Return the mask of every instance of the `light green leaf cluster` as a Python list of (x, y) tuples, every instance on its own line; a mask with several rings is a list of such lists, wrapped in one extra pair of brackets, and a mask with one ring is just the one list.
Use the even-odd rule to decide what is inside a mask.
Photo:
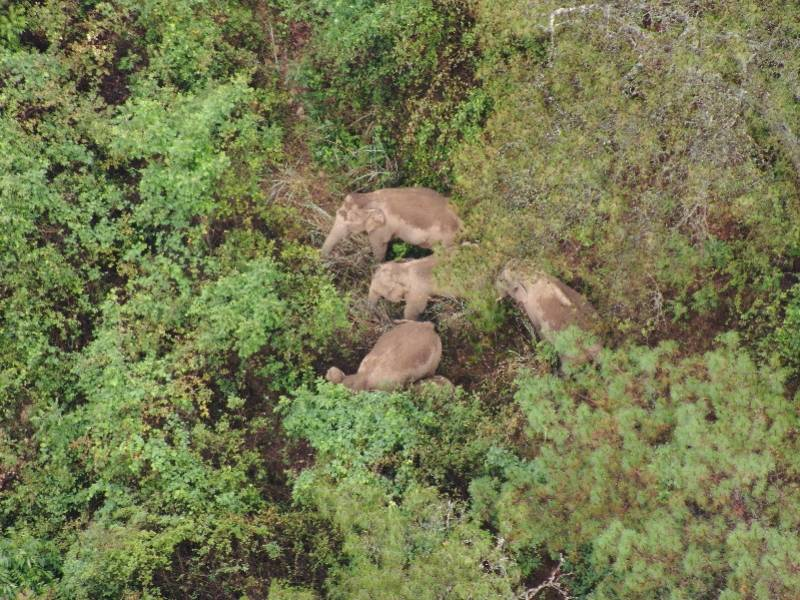
[(488, 480), (472, 486), (474, 493), (490, 498), (499, 532), (519, 551), (538, 546), (553, 554), (564, 551), (577, 565), (583, 561), (583, 577), (595, 579), (592, 598), (643, 597), (698, 598), (723, 590), (726, 598), (767, 598), (790, 595), (799, 584), (789, 549), (800, 519), (798, 489), (792, 482), (798, 467), (793, 448), (797, 417), (786, 397), (781, 373), (760, 368), (738, 347), (735, 336), (727, 336), (718, 349), (701, 357), (679, 359), (672, 345), (605, 354), (598, 371), (576, 371), (569, 380), (544, 375), (522, 378), (516, 399), (527, 420), (527, 434), (538, 445), (534, 458), (503, 465), (504, 474), (492, 493)]
[(316, 452), (319, 460), (317, 466), (302, 473), (295, 484), (295, 497), (302, 498), (313, 488), (320, 477), (366, 484), (373, 484), (387, 491), (401, 491), (413, 481), (422, 481), (447, 488), (458, 480), (464, 485), (472, 473), (480, 469), (484, 453), (490, 445), (491, 422), (480, 405), (477, 397), (467, 395), (463, 391), (429, 385), (415, 391), (389, 393), (375, 392), (352, 394), (342, 386), (321, 382), (316, 389), (301, 388), (294, 393), (293, 398), (283, 398), (280, 410), (284, 414), (283, 425), (290, 435), (301, 436), (309, 442)]
[(396, 183), (399, 177), (414, 182), (446, 189), (450, 184), (450, 154), (460, 139), (475, 132), (490, 107), (487, 97), (477, 89), (469, 89), (478, 51), (472, 34), (473, 18), (471, 3), (458, 1), (376, 0), (325, 2), (303, 0), (286, 6), (285, 14), (296, 22), (313, 24), (313, 33), (298, 75), (309, 90), (304, 99), (313, 123), (310, 130), (315, 158), (332, 172), (345, 171), (344, 185), (360, 187)]
[(510, 599), (515, 597), (512, 586), (517, 575), (514, 566), (503, 554), (490, 535), (463, 513), (463, 507), (439, 497), (433, 488), (410, 487), (400, 501), (389, 500), (380, 488), (351, 481), (334, 486), (322, 484), (315, 492), (315, 501), (324, 514), (328, 514), (344, 533), (343, 550), (350, 564), (335, 571), (329, 589), (329, 598), (366, 599), (380, 597), (433, 600), (444, 597), (466, 600), (489, 599)]
[(331, 598), (486, 598), (511, 598), (518, 575), (516, 568), (490, 534), (483, 530), (461, 502), (452, 501), (421, 481), (427, 479), (441, 486), (450, 475), (468, 478), (470, 469), (477, 469), (489, 442), (478, 434), (487, 417), (477, 404), (461, 392), (429, 385), (415, 392), (353, 394), (341, 386), (321, 382), (316, 390), (300, 389), (291, 400), (283, 400), (284, 426), (291, 435), (302, 435), (316, 450), (316, 466), (303, 471), (295, 480), (294, 499), (303, 505), (315, 507), (342, 532), (345, 565), (334, 570), (328, 589)]
[(0, 53), (0, 421), (0, 593), (3, 597), (148, 598), (187, 596), (225, 597), (247, 590), (263, 598), (273, 576), (318, 583), (331, 559), (326, 524), (311, 512), (298, 512), (279, 504), (286, 494), (281, 460), (265, 461), (257, 444), (285, 444), (270, 410), (276, 396), (309, 379), (310, 365), (344, 322), (345, 304), (310, 250), (286, 240), (276, 248), (286, 213), (265, 203), (265, 179), (283, 151), (282, 132), (272, 111), (279, 94), (250, 86), (261, 64), (251, 10), (237, 3), (133, 2), (83, 4), (53, 1), (23, 4), (28, 22), (35, 23), (20, 51)]

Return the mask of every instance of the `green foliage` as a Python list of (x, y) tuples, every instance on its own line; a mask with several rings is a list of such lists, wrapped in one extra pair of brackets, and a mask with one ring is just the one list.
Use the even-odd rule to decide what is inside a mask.
[[(41, 447), (36, 461), (25, 467), (24, 482), (2, 505), (6, 517), (56, 536), (64, 550), (63, 576), (56, 589), (73, 598), (120, 597), (125, 591), (139, 589), (157, 594), (156, 582), (186, 545), (196, 549), (185, 577), (190, 582), (203, 571), (209, 573), (208, 592), (229, 593), (238, 584), (234, 574), (247, 572), (252, 561), (268, 560), (276, 572), (288, 573), (279, 534), (287, 517), (274, 515), (258, 489), (264, 477), (259, 453), (247, 447), (247, 440), (269, 425), (264, 419), (245, 420), (236, 396), (243, 393), (235, 373), (227, 376), (216, 362), (230, 352), (244, 361), (259, 351), (258, 372), (265, 389), (286, 390), (304, 374), (310, 346), (324, 343), (340, 322), (344, 309), (322, 277), (302, 279), (302, 269), (293, 277), (284, 276), (281, 263), (268, 257), (245, 263), (242, 270), (204, 285), (193, 302), (172, 293), (189, 283), (176, 269), (173, 286), (156, 271), (129, 287), (129, 301), (123, 304), (113, 294), (105, 304), (101, 325), (76, 366), (77, 389), (83, 402), (66, 413), (53, 406), (37, 415), (37, 434)], [(291, 294), (278, 295), (274, 287), (282, 280), (292, 282)], [(68, 523), (86, 522), (87, 529), (75, 533)], [(38, 502), (29, 507), (27, 497), (35, 489)], [(156, 345), (153, 335), (174, 339)], [(305, 330), (292, 330), (302, 315)], [(210, 367), (215, 367), (213, 380), (203, 374)]]
[(460, 139), (475, 132), (489, 108), (488, 98), (478, 90), (469, 91), (476, 55), (470, 3), (459, 0), (405, 0), (342, 2), (321, 2), (314, 0), (287, 4), (284, 12), (288, 19), (312, 25), (312, 35), (297, 77), (307, 90), (305, 98), (318, 138), (314, 145), (326, 168), (346, 171), (345, 184), (354, 183), (360, 187), (391, 183), (401, 177), (421, 184), (449, 187), (449, 154)]
[(526, 434), (536, 445), (535, 455), (527, 461), (505, 456), (490, 462), (503, 476), (473, 484), (484, 515), (490, 516), (512, 548), (525, 555), (534, 547), (553, 556), (562, 551), (585, 570), (577, 576), (596, 581), (591, 598), (646, 597), (710, 597), (721, 591), (724, 598), (767, 598), (790, 595), (799, 584), (791, 556), (798, 519), (796, 486), (788, 483), (797, 475), (793, 434), (798, 419), (782, 385), (782, 373), (759, 368), (737, 345), (736, 336), (726, 336), (718, 349), (701, 357), (678, 359), (675, 344), (604, 355), (599, 369), (576, 372), (569, 380), (547, 375), (523, 377), (516, 399), (527, 420)]
[(315, 600), (317, 597), (313, 591), (294, 588), (283, 583), (277, 580), (273, 580), (269, 590), (268, 600)]
[(19, 36), (25, 30), (27, 23), (23, 8), (8, 0), (0, 8), (0, 41), (2, 41), (2, 47), (6, 49), (15, 50), (19, 48)]
[[(85, 5), (52, 1), (22, 6), (38, 46), (0, 55), (2, 111), (0, 118), (0, 322), (0, 465), (0, 594), (72, 598), (265, 596), (273, 576), (317, 587), (335, 558), (336, 537), (317, 515), (281, 506), (288, 496), (280, 455), (284, 440), (270, 410), (277, 394), (309, 379), (312, 364), (344, 321), (345, 305), (309, 249), (280, 239), (288, 212), (265, 202), (270, 176), (283, 151), (282, 129), (277, 121), (278, 90), (253, 88), (252, 77), (271, 82), (262, 72), (258, 31), (249, 9), (237, 3), (153, 2)], [(255, 440), (269, 439), (278, 457), (264, 459)]]
[[(576, 598), (771, 598), (797, 595), (797, 412), (786, 398), (800, 371), (800, 292), (795, 271), (800, 250), (797, 7), (788, 3), (619, 2), (609, 7), (545, 1), (391, 0), (242, 2), (235, 0), (0, 1), (0, 596), (23, 598), (527, 598), (563, 553), (559, 582)], [(357, 332), (375, 323), (360, 313), (364, 268), (320, 263), (317, 250), (301, 243), (318, 238), (305, 201), (388, 184), (424, 184), (456, 193), (472, 244), (459, 247), (437, 278), (466, 297), (466, 311), (440, 310), (447, 376), (466, 372), (482, 393), (429, 385), (394, 393), (352, 393), (314, 378), (334, 357), (357, 358), (337, 336), (357, 314)], [(528, 357), (509, 357), (506, 347), (468, 348), (457, 330), (469, 320), (485, 331), (511, 326), (510, 303), (497, 303), (494, 276), (508, 258), (537, 264), (586, 292), (616, 338), (678, 337), (678, 342), (615, 351), (609, 339), (598, 363), (521, 377), (514, 405), (504, 385)], [(572, 333), (535, 349), (542, 373), (577, 339)], [(714, 332), (739, 329), (706, 355)], [(393, 254), (414, 258), (421, 251), (398, 241)]]
[[(255, 100), (254, 91), (246, 86), (244, 77), (208, 88), (197, 94), (177, 95), (165, 89), (162, 98), (152, 95), (145, 98), (131, 100), (120, 110), (108, 135), (111, 166), (145, 160), (147, 166), (138, 170), (138, 201), (131, 215), (131, 224), (140, 236), (139, 252), (149, 246), (161, 251), (179, 252), (208, 231), (208, 220), (218, 208), (217, 188), (232, 164), (227, 152), (241, 136), (247, 136), (252, 142), (246, 150), (258, 154), (264, 160), (279, 157), (281, 144), (280, 128), (273, 126), (261, 127), (252, 113), (246, 112), (240, 117), (235, 116)], [(189, 228), (197, 220), (201, 226)]]
[(282, 270), (272, 258), (263, 257), (244, 264), (241, 270), (225, 276), (203, 289), (189, 310), (189, 315), (197, 325), (197, 337), (196, 348), (200, 351), (218, 355), (224, 359), (229, 351), (235, 351), (240, 360), (246, 360), (265, 347), (270, 349), (269, 362), (258, 361), (261, 375), (272, 380), (269, 384), (272, 389), (290, 389), (309, 356), (304, 350), (324, 343), (337, 330), (345, 327), (345, 313), (334, 288), (320, 273), (301, 272), (299, 276), (292, 276)]
[(59, 562), (59, 557), (54, 547), (46, 542), (36, 539), (27, 532), (20, 532), (12, 529), (5, 532), (4, 537), (0, 539), (0, 596), (6, 598), (23, 597), (28, 594), (47, 585), (53, 579), (53, 575), (57, 570)]
[(424, 486), (425, 482), (437, 484), (441, 488), (458, 491), (453, 478), (468, 480), (477, 469), (488, 446), (488, 436), (475, 433), (487, 427), (486, 416), (474, 399), (466, 398), (462, 392), (430, 385), (412, 393), (362, 393), (354, 395), (341, 386), (321, 382), (316, 392), (301, 388), (292, 400), (283, 400), (284, 426), (290, 434), (304, 436), (318, 453), (316, 467), (303, 471), (295, 481), (294, 498), (321, 511), (342, 532), (345, 565), (334, 569), (328, 586), (330, 598), (440, 598), (509, 598), (517, 576), (515, 568), (489, 534), (467, 515), (462, 504), (441, 497), (435, 488)]
[[(778, 302), (780, 276), (792, 270), (800, 241), (800, 203), (796, 183), (800, 160), (796, 136), (800, 123), (796, 99), (797, 53), (790, 50), (797, 35), (797, 6), (776, 2), (731, 6), (678, 2), (666, 7), (630, 2), (615, 3), (607, 9), (593, 5), (553, 14), (564, 2), (479, 2), (477, 25), (484, 54), (478, 73), (494, 108), (483, 134), (461, 146), (455, 158), (456, 188), (469, 210), (469, 234), (486, 250), (471, 272), (510, 259), (524, 259), (583, 284), (611, 327), (644, 336), (667, 329), (672, 318), (686, 324), (679, 330), (690, 334), (702, 319), (718, 332), (724, 322), (735, 325), (748, 309)], [(774, 321), (750, 319), (743, 324), (757, 337), (775, 327)], [(724, 245), (725, 260), (716, 252)]]
[(348, 482), (337, 486), (322, 485), (315, 492), (315, 502), (345, 534), (343, 552), (348, 558), (348, 564), (336, 570), (329, 585), (329, 598), (365, 599), (380, 597), (433, 600), (439, 598), (474, 599), (513, 598), (512, 586), (516, 577), (515, 568), (493, 542), (492, 537), (466, 516), (458, 504), (440, 499), (434, 489), (414, 486), (408, 489), (401, 501), (389, 500), (378, 486)]
[(381, 393), (377, 392), (353, 394), (342, 386), (321, 382), (315, 392), (304, 387), (295, 392), (294, 399), (283, 399), (281, 411), (285, 414), (283, 425), (290, 434), (306, 438), (316, 452), (320, 463), (317, 468), (302, 472), (295, 485), (295, 496), (302, 497), (311, 492), (320, 476), (365, 484), (378, 482), (387, 491), (401, 491), (414, 480), (457, 491), (481, 466), (482, 456), (489, 444), (489, 423), (476, 398), (467, 396), (462, 391), (429, 384), (414, 392)]
[(790, 298), (786, 305), (785, 316), (782, 324), (776, 333), (775, 337), (778, 344), (778, 350), (785, 364), (793, 368), (796, 372), (800, 371), (800, 284), (793, 286), (789, 294)]

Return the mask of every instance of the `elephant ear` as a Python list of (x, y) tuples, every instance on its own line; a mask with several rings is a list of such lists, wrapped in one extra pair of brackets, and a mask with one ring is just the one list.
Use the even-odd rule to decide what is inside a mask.
[(519, 282), (514, 282), (511, 286), (508, 293), (513, 298), (517, 300), (522, 301), (527, 294), (527, 288), (523, 283)]
[(385, 224), (386, 220), (384, 212), (380, 209), (376, 208), (367, 209), (367, 215), (365, 221), (365, 229), (367, 233), (371, 232)]

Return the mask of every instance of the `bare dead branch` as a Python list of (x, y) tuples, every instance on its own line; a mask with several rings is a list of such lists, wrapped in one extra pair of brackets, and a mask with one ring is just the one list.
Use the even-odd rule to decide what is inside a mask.
[(564, 7), (556, 9), (550, 13), (548, 31), (550, 35), (550, 60), (552, 61), (555, 45), (555, 38), (556, 18), (561, 16), (568, 15), (575, 13), (582, 14), (595, 10), (603, 10), (608, 20), (610, 8), (608, 5), (592, 4), (587, 4), (574, 7)]
[(570, 600), (573, 598), (563, 582), (562, 578), (570, 575), (573, 573), (562, 573), (564, 558), (561, 554), (558, 565), (554, 569), (546, 581), (533, 588), (524, 591), (519, 597), (520, 600), (533, 600), (541, 592), (545, 590), (552, 590), (560, 594), (566, 600)]

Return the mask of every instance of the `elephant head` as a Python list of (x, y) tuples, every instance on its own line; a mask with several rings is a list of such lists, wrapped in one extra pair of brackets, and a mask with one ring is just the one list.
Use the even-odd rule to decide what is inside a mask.
[(373, 308), (381, 297), (391, 302), (405, 302), (404, 313), (404, 320), (416, 320), (425, 309), (431, 296), (436, 295), (449, 295), (449, 291), (439, 287), (435, 281), (434, 270), (440, 258), (433, 254), (423, 258), (384, 263), (374, 273), (370, 287), (368, 301)]
[(357, 391), (363, 389), (362, 380), (363, 378), (358, 373), (346, 376), (342, 370), (336, 367), (330, 367), (326, 373), (325, 377), (329, 382), (337, 384), (340, 383), (352, 390)]
[(389, 262), (380, 265), (373, 276), (369, 290), (368, 301), (370, 306), (375, 307), (380, 298), (384, 298), (391, 302), (400, 302), (404, 300), (409, 290), (406, 281), (406, 270), (402, 268), (402, 263)]
[(497, 278), (495, 284), (495, 288), (499, 294), (498, 301), (507, 295), (519, 303), (523, 303), (528, 295), (528, 290), (519, 273), (518, 273), (509, 266), (505, 267)]
[[(528, 316), (538, 336), (554, 344), (562, 332), (572, 327), (591, 333), (599, 318), (594, 308), (582, 295), (556, 278), (537, 271), (527, 275), (518, 269), (506, 267), (497, 278), (496, 287), (498, 291), (513, 298)], [(563, 354), (561, 359), (573, 363), (577, 363), (595, 358), (602, 347), (599, 343), (587, 339), (587, 343), (577, 353)]]
[(325, 378), (329, 381), (333, 383), (340, 383), (345, 379), (345, 374), (339, 368), (335, 367), (330, 367), (327, 372)]
[(371, 206), (366, 198), (360, 198), (360, 194), (351, 193), (346, 196), (344, 202), (337, 211), (334, 223), (321, 249), (322, 256), (328, 256), (334, 247), (347, 236), (353, 233), (365, 232), (369, 233), (384, 225), (386, 221), (385, 214), (381, 208)]

